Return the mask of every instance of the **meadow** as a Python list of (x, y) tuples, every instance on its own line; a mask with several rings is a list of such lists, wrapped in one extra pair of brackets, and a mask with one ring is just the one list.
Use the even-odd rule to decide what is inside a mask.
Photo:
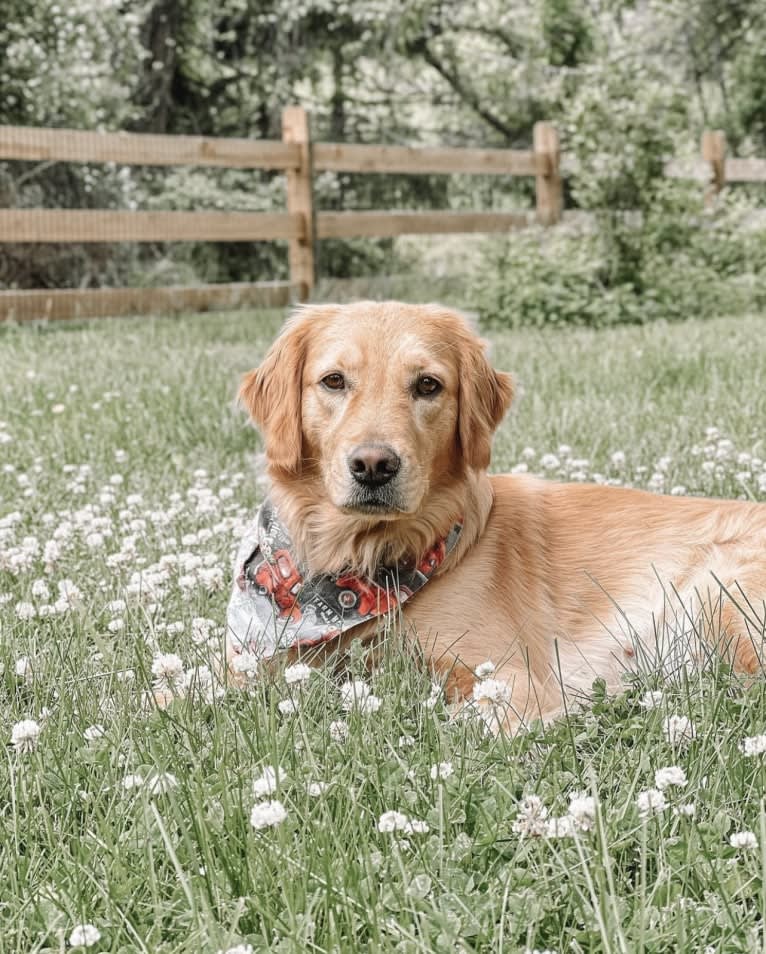
[[(284, 316), (273, 311), (0, 329), (0, 727), (6, 751), (0, 770), (0, 952), (257, 952), (745, 952), (766, 950), (766, 697), (762, 680), (746, 683), (718, 664), (699, 672), (626, 674), (623, 692), (609, 697), (597, 683), (588, 707), (512, 738), (487, 734), (479, 718), (454, 719), (439, 690), (392, 636), (383, 665), (369, 675), (360, 650), (349, 661), (352, 688), (325, 669), (252, 679), (246, 692), (219, 684), (212, 661), (221, 648), (233, 549), (263, 494), (259, 438), (233, 403), (239, 376), (258, 362)], [(491, 332), (493, 361), (517, 375), (518, 400), (498, 433), (492, 469), (537, 472), (553, 479), (609, 481), (666, 493), (766, 499), (766, 357), (760, 316), (601, 330)], [(164, 711), (151, 702), (154, 688), (172, 688), (178, 698)]]

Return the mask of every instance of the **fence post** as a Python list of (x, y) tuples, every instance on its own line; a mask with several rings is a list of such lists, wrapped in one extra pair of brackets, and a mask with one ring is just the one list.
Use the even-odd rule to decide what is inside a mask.
[(287, 170), (287, 212), (302, 214), (304, 225), (303, 237), (289, 240), (289, 267), (291, 284), (296, 286), (299, 301), (307, 300), (314, 286), (315, 276), (314, 256), (315, 224), (313, 202), (311, 145), (308, 115), (305, 109), (299, 106), (291, 106), (284, 109), (282, 115), (282, 137), (284, 142), (300, 145), (300, 167)]
[(535, 124), (533, 132), (533, 141), (537, 167), (536, 178), (536, 210), (538, 223), (550, 225), (560, 221), (563, 207), (563, 188), (560, 170), (560, 149), (558, 132), (551, 123), (540, 121)]
[(725, 185), (725, 172), (726, 140), (725, 133), (720, 130), (704, 130), (702, 137), (701, 148), (703, 161), (711, 163), (711, 177), (705, 193), (705, 206), (711, 206)]

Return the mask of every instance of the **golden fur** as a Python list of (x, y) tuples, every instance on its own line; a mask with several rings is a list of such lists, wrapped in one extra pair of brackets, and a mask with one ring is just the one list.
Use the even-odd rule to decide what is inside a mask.
[[(419, 556), (462, 515), (465, 527), (458, 544), (431, 582), (403, 608), (404, 629), (416, 636), (429, 665), (444, 677), (453, 699), (469, 698), (475, 686), (474, 668), (489, 658), (498, 666), (494, 678), (508, 683), (510, 699), (503, 721), (508, 726), (555, 713), (599, 679), (616, 688), (624, 670), (639, 664), (680, 665), (703, 662), (707, 651), (724, 652), (736, 668), (752, 673), (761, 666), (763, 599), (766, 594), (766, 506), (742, 502), (661, 496), (631, 489), (552, 483), (524, 476), (488, 476), (492, 435), (512, 400), (511, 378), (489, 366), (481, 341), (461, 316), (443, 307), (363, 302), (301, 308), (288, 323), (260, 366), (245, 377), (239, 395), (265, 437), (272, 496), (294, 540), (298, 556), (312, 571), (369, 573), (378, 565)], [(393, 447), (401, 459), (395, 508), (385, 513), (362, 513), (350, 506), (348, 461), (352, 448), (369, 441)], [(434, 398), (415, 398), (412, 383), (420, 375), (434, 375), (444, 387)], [(347, 385), (342, 392), (329, 391), (321, 382), (330, 373), (342, 373)], [(368, 625), (360, 635), (372, 638), (375, 628)]]

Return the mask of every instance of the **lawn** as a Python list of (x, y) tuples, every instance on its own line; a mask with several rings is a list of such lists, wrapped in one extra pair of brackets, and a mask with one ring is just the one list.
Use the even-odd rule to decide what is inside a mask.
[[(187, 952), (589, 951), (753, 951), (766, 949), (766, 702), (763, 683), (744, 685), (723, 669), (663, 681), (657, 672), (634, 677), (615, 698), (595, 686), (592, 708), (512, 738), (486, 736), (478, 719), (452, 720), (441, 696), (392, 640), (384, 665), (369, 678), (359, 652), (350, 660), (378, 703), (346, 708), (338, 679), (326, 672), (257, 681), (250, 692), (224, 690), (208, 667), (222, 640), (232, 548), (264, 491), (257, 477), (259, 440), (232, 403), (239, 375), (257, 363), (283, 316), (277, 313), (244, 313), (0, 329), (0, 728), (8, 744), (0, 778), (0, 952), (60, 951), (86, 941), (91, 951)], [(497, 437), (494, 469), (528, 469), (556, 479), (612, 480), (665, 492), (766, 498), (766, 358), (760, 317), (601, 331), (493, 333), (493, 360), (517, 375), (519, 399)], [(152, 706), (150, 690), (162, 667), (167, 680), (183, 679), (187, 691), (164, 712)]]

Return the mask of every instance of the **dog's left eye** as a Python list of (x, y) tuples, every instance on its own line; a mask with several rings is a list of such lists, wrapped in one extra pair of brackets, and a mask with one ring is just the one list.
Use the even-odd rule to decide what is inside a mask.
[(321, 379), (321, 383), (326, 389), (334, 391), (342, 391), (345, 387), (345, 380), (343, 375), (336, 372), (327, 375)]
[(437, 395), (442, 389), (442, 384), (436, 378), (429, 376), (421, 376), (416, 381), (414, 390), (417, 395), (427, 397)]

